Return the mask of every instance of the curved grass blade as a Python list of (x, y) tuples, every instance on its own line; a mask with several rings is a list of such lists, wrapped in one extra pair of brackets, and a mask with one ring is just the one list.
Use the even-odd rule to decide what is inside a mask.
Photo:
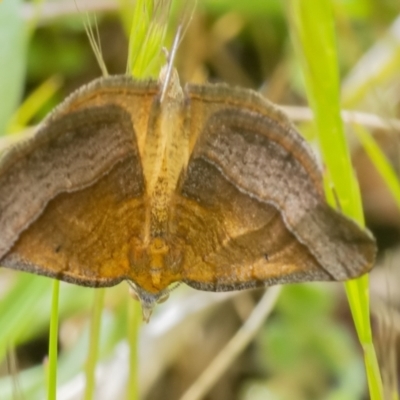
[[(346, 143), (340, 112), (339, 78), (333, 15), (330, 0), (321, 0), (317, 2), (308, 2), (300, 0), (289, 0), (289, 7), (291, 33), (296, 50), (300, 59), (305, 80), (308, 97), (315, 116), (320, 146), (323, 157), (343, 212), (364, 225), (362, 209), (358, 187), (352, 168), (349, 152)], [(346, 282), (346, 290), (349, 303), (360, 342), (363, 348), (370, 395), (371, 399), (383, 399), (383, 394), (381, 378), (373, 343), (369, 315), (368, 275), (364, 276), (358, 279)]]

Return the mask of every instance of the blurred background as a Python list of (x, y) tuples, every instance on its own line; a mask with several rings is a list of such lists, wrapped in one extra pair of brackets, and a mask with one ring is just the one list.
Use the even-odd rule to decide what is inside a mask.
[[(400, 233), (399, 193), (387, 186), (357, 138), (355, 121), (365, 127), (379, 145), (396, 173), (400, 170), (399, 135), (400, 85), (400, 4), (397, 0), (332, 0), (337, 38), (343, 109), (358, 112), (345, 114), (346, 131), (354, 165), (359, 180), (367, 225), (377, 238), (379, 253), (377, 265), (371, 275), (371, 306), (375, 341), (385, 387), (396, 400), (400, 293), (399, 245)], [(215, 384), (200, 398), (249, 400), (268, 399), (369, 399), (362, 357), (342, 284), (289, 285), (271, 296), (271, 311), (260, 327), (250, 334), (237, 357), (232, 356)], [(103, 57), (110, 74), (125, 74), (128, 49), (129, 24), (123, 0), (78, 0), (79, 11), (73, 0), (30, 2), (3, 0), (0, 4), (0, 132), (8, 135), (0, 138), (1, 148), (25, 135), (71, 92), (102, 75), (85, 32), (85, 11), (96, 16)], [(269, 99), (285, 108), (303, 135), (312, 143), (315, 135), (305, 94), (304, 85), (289, 33), (287, 2), (280, 0), (198, 0), (178, 52), (175, 65), (183, 82), (221, 82), (259, 90)], [(198, 292), (183, 285), (172, 293), (167, 302), (157, 307), (150, 324), (141, 327), (139, 342), (139, 389), (143, 400), (179, 399), (243, 325), (264, 293), (260, 290), (219, 294)], [(41, 399), (45, 397), (45, 373), (51, 300), (51, 280), (19, 272), (0, 269), (0, 399)], [(84, 388), (83, 370), (87, 353), (89, 324), (95, 290), (62, 284), (60, 296), (59, 379), (59, 399), (81, 399)], [(127, 315), (131, 300), (126, 283), (107, 290), (102, 318), (96, 399), (123, 399), (129, 373), (129, 348), (126, 340), (129, 330)], [(167, 42), (171, 44), (184, 2), (176, 0), (172, 7)]]

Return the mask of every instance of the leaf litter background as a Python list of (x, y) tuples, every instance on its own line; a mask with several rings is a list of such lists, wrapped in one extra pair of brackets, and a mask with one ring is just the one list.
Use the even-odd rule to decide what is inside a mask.
[[(398, 121), (400, 84), (400, 4), (394, 0), (334, 0), (334, 9), (342, 85), (343, 108), (362, 111), (368, 114), (358, 115), (364, 128), (347, 124), (348, 138), (362, 193), (367, 222), (377, 238), (380, 250), (379, 262), (371, 277), (371, 302), (376, 342), (385, 388), (393, 399), (397, 398), (397, 343), (398, 331), (399, 233), (400, 224), (398, 183), (393, 172), (399, 169)], [(289, 285), (284, 288), (271, 314), (250, 344), (227, 370), (205, 397), (209, 399), (368, 399), (362, 356), (341, 284)], [(3, 0), (0, 6), (0, 132), (9, 134), (0, 140), (2, 145), (20, 137), (27, 127), (37, 123), (70, 92), (101, 74), (85, 33), (82, 18), (71, 0), (38, 3)], [(257, 1), (200, 0), (179, 50), (176, 65), (183, 82), (221, 81), (262, 91), (269, 99), (283, 105), (306, 106), (304, 86), (288, 32), (287, 3), (279, 0)], [(142, 327), (139, 343), (139, 388), (142, 399), (178, 399), (237, 331), (250, 314), (263, 291), (256, 291), (228, 294), (200, 293), (181, 286), (167, 302), (159, 306), (150, 324)], [(0, 399), (39, 399), (45, 396), (44, 360), (48, 350), (48, 332), (51, 298), (51, 280), (1, 269), (0, 279)], [(61, 284), (58, 399), (82, 398), (84, 383), (82, 374), (87, 354), (88, 329), (94, 290)], [(130, 299), (126, 284), (107, 290), (103, 314), (99, 352), (99, 386), (95, 399), (123, 399), (128, 375), (127, 310)], [(128, 44), (127, 33), (116, 2), (86, 0), (84, 4), (97, 14), (104, 60), (111, 74), (125, 72)], [(367, 141), (371, 134), (390, 162), (392, 169), (382, 166), (378, 171), (358, 142)], [(308, 110), (290, 111), (302, 133), (311, 141), (314, 136), (313, 128), (308, 122)], [(20, 101), (33, 93), (33, 100), (15, 114)], [(373, 141), (370, 153), (378, 155)]]

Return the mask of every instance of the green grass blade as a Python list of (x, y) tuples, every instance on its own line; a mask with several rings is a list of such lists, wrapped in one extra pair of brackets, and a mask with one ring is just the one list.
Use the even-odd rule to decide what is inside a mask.
[(392, 194), (395, 200), (398, 207), (400, 208), (400, 184), (396, 173), (393, 168), (388, 161), (385, 155), (379, 147), (375, 140), (363, 126), (359, 125), (353, 125), (354, 131), (370, 159), (373, 163), (377, 170), (384, 180), (389, 190)]
[(376, 96), (376, 89), (379, 89), (386, 82), (398, 75), (400, 64), (400, 48), (399, 44), (400, 26), (400, 20), (398, 16), (392, 25), (385, 34), (381, 35), (381, 39), (373, 44), (373, 46), (367, 51), (350, 72), (344, 81), (342, 87), (342, 103), (345, 108), (352, 108), (372, 94)]
[(19, 107), (17, 111), (11, 119), (8, 125), (7, 133), (12, 133), (19, 132), (29, 124), (32, 119), (55, 94), (60, 89), (62, 82), (61, 76), (53, 75), (34, 90), (30, 94)]
[(47, 377), (48, 377), (47, 400), (56, 400), (57, 396), (57, 372), (58, 350), (58, 314), (59, 292), (59, 281), (55, 280), (53, 282), (52, 304), (50, 325), (49, 340), (49, 355)]
[(127, 69), (133, 76), (141, 78), (158, 74), (162, 61), (159, 56), (164, 43), (170, 9), (170, 0), (138, 0), (133, 10), (131, 27), (129, 41), (128, 58)]
[[(324, 161), (337, 194), (343, 212), (363, 225), (363, 216), (358, 186), (353, 173), (349, 152), (346, 144), (343, 126), (340, 114), (338, 61), (336, 51), (336, 41), (331, 3), (329, 0), (321, 0), (317, 2), (310, 2), (299, 0), (289, 0), (289, 7), (292, 38), (301, 62), (309, 101), (314, 112), (320, 146)], [(373, 345), (369, 315), (368, 276), (364, 276), (359, 279), (346, 282), (346, 290), (358, 336), (363, 347), (370, 394), (372, 400), (383, 398), (382, 384)]]
[[(364, 149), (376, 168), (377, 170), (384, 180), (398, 207), (400, 208), (400, 183), (394, 170), (374, 139), (364, 127), (354, 124), (354, 130)], [(379, 373), (379, 366), (374, 355), (375, 351), (371, 343), (366, 343), (364, 346), (365, 358), (365, 362), (367, 366), (367, 372), (369, 380), (374, 380)], [(372, 386), (372, 388), (375, 392), (371, 394), (371, 398), (379, 398), (380, 394), (377, 386)], [(361, 311), (356, 310), (360, 315)]]
[(134, 8), (138, 1), (134, 0), (118, 0), (120, 12), (120, 19), (125, 32), (127, 36), (129, 36), (132, 28), (132, 20), (133, 16)]
[(139, 391), (138, 372), (139, 368), (138, 363), (138, 348), (139, 332), (141, 324), (142, 318), (141, 307), (139, 301), (130, 301), (128, 305), (128, 341), (130, 349), (129, 362), (129, 376), (128, 381), (127, 394), (126, 399), (133, 400), (139, 399)]
[(8, 123), (11, 116), (14, 112), (20, 100), (23, 88), (26, 64), (27, 40), (28, 35), (20, 12), (22, 3), (22, 0), (3, 0), (0, 4), (0, 105), (0, 136), (4, 134)]
[(96, 289), (94, 293), (94, 303), (93, 307), (91, 324), (90, 328), (89, 347), (88, 358), (87, 358), (85, 371), (86, 375), (85, 400), (90, 400), (94, 398), (95, 388), (96, 383), (95, 378), (95, 374), (96, 366), (98, 358), (98, 350), (100, 338), (101, 326), (101, 319), (104, 303), (105, 289), (101, 288), (102, 289)]
[(21, 274), (15, 285), (4, 297), (0, 302), (0, 324), (1, 328), (0, 335), (0, 361), (3, 361), (9, 344), (11, 342), (15, 345), (20, 344), (22, 339), (37, 334), (38, 326), (41, 322), (37, 314), (43, 307), (42, 301), (43, 297), (48, 295), (50, 291), (49, 280), (42, 278), (36, 279), (27, 274)]

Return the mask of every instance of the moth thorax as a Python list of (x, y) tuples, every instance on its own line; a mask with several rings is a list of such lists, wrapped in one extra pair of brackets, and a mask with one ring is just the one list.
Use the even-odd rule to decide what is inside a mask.
[(168, 77), (168, 66), (164, 66), (159, 75), (159, 82), (163, 92), (165, 93), (162, 103), (163, 103), (163, 106), (168, 107), (172, 104), (176, 102), (181, 103), (184, 97), (182, 88), (180, 84), (178, 72), (174, 68), (170, 71), (170, 75)]

